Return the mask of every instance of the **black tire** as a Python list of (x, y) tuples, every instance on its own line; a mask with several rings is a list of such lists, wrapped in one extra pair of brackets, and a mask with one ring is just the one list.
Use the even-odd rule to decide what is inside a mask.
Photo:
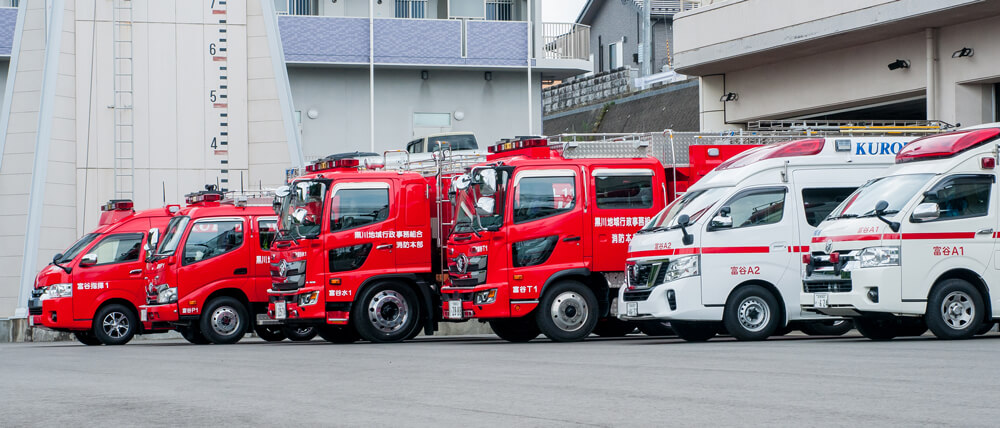
[(85, 331), (74, 331), (73, 334), (77, 340), (81, 343), (85, 345), (92, 346), (97, 346), (102, 345), (102, 342), (98, 340), (91, 330)]
[(122, 345), (128, 343), (134, 336), (138, 327), (138, 318), (134, 312), (129, 308), (120, 304), (110, 304), (101, 308), (95, 316), (93, 323), (92, 331), (95, 338), (103, 344), (108, 345)]
[(281, 326), (255, 325), (254, 330), (258, 337), (268, 342), (279, 342), (286, 339), (286, 335)]
[(321, 338), (329, 342), (339, 344), (346, 344), (353, 343), (360, 339), (360, 337), (356, 330), (350, 325), (345, 326), (333, 325), (321, 325), (315, 327), (315, 330)]
[(672, 327), (670, 322), (656, 320), (654, 321), (642, 321), (638, 323), (638, 327), (641, 332), (648, 336), (654, 337), (675, 336), (676, 333)]
[(871, 340), (880, 341), (890, 340), (894, 338), (899, 334), (898, 321), (894, 319), (880, 318), (855, 318), (854, 323), (855, 327), (861, 335)]
[(215, 344), (230, 344), (238, 342), (245, 334), (249, 326), (249, 316), (246, 307), (239, 301), (231, 297), (223, 296), (209, 301), (201, 315), (199, 323), (200, 330), (206, 339)]
[(182, 336), (186, 340), (191, 344), (200, 345), (210, 344), (211, 342), (201, 333), (200, 328), (197, 324), (192, 324), (191, 326), (183, 327), (178, 327), (178, 331)]
[(985, 307), (982, 296), (976, 288), (966, 281), (959, 279), (948, 279), (935, 286), (929, 297), (927, 305), (927, 311), (924, 318), (928, 327), (939, 339), (966, 339), (975, 335), (979, 330), (985, 317)]
[(672, 321), (671, 325), (677, 336), (689, 342), (704, 342), (714, 337), (718, 333), (719, 329), (715, 323), (707, 322)]
[(738, 289), (731, 294), (727, 302), (723, 316), (724, 327), (734, 337), (742, 341), (755, 341), (767, 339), (783, 324), (784, 317), (782, 313), (776, 297), (769, 291), (761, 286), (749, 285)]
[(421, 328), (422, 320), (422, 313), (419, 299), (414, 291), (407, 285), (395, 282), (383, 282), (364, 290), (352, 309), (351, 323), (363, 339), (377, 343), (385, 343), (400, 342), (409, 338), (413, 331)]
[(303, 342), (312, 340), (318, 333), (318, 329), (314, 326), (306, 326), (302, 325), (296, 326), (290, 326), (286, 325), (281, 327), (284, 334), (290, 341)]
[(582, 340), (592, 333), (598, 321), (598, 303), (595, 295), (590, 289), (580, 282), (569, 280), (563, 280), (552, 285), (545, 292), (541, 301), (535, 312), (536, 322), (540, 331), (550, 339), (557, 342), (569, 342)]
[(635, 331), (636, 329), (636, 324), (632, 322), (623, 321), (616, 318), (605, 318), (599, 320), (593, 331), (594, 334), (603, 337), (623, 337)]
[(519, 343), (527, 342), (535, 338), (541, 333), (534, 318), (530, 315), (516, 318), (490, 320), (489, 325), (492, 331), (500, 338), (510, 342)]
[(996, 324), (996, 322), (992, 320), (983, 323), (979, 330), (976, 334), (979, 335), (984, 335), (992, 331)]
[(782, 327), (777, 328), (771, 335), (771, 337), (782, 336), (784, 336), (788, 334), (796, 328), (790, 323)]
[(798, 328), (804, 333), (810, 336), (842, 336), (854, 328), (853, 321), (844, 319), (842, 320), (805, 321), (802, 321)]

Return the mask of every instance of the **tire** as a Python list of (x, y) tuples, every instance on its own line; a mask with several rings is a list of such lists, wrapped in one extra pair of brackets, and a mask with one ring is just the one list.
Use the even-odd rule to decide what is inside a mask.
[(894, 319), (872, 318), (856, 318), (854, 322), (855, 327), (862, 336), (875, 341), (881, 341), (890, 340), (896, 337), (899, 333), (898, 322)]
[(704, 342), (714, 337), (718, 332), (718, 327), (714, 323), (708, 322), (671, 321), (671, 326), (677, 336), (689, 342)]
[(255, 325), (254, 330), (258, 337), (268, 342), (278, 342), (282, 341), (286, 338), (286, 334), (283, 331), (281, 326), (275, 326)]
[(777, 300), (771, 292), (761, 286), (750, 285), (739, 288), (730, 295), (723, 314), (723, 322), (726, 329), (732, 336), (742, 341), (757, 341), (766, 339), (772, 335), (783, 323), (784, 318)]
[(333, 325), (321, 325), (314, 327), (314, 329), (320, 337), (329, 342), (339, 344), (346, 344), (353, 343), (360, 339), (360, 337), (355, 329), (349, 325), (345, 326)]
[(948, 279), (936, 285), (929, 296), (925, 318), (927, 326), (939, 339), (966, 339), (975, 335), (981, 327), (985, 312), (985, 306), (978, 290), (966, 281), (959, 279)]
[(592, 333), (598, 321), (598, 302), (593, 292), (581, 282), (566, 280), (553, 284), (545, 293), (535, 313), (536, 322), (540, 331), (550, 339), (557, 342), (569, 342), (582, 340)]
[(364, 290), (352, 309), (352, 317), (351, 321), (361, 338), (376, 343), (385, 343), (400, 342), (410, 337), (414, 330), (418, 330), (421, 326), (421, 307), (416, 294), (409, 286), (395, 282), (383, 282)]
[(247, 309), (241, 302), (231, 297), (223, 296), (209, 301), (201, 315), (199, 323), (200, 331), (209, 342), (216, 344), (230, 344), (238, 342), (245, 334), (249, 326), (249, 318)]
[(991, 320), (987, 322), (984, 322), (977, 333), (977, 335), (984, 335), (992, 331), (996, 324), (996, 322), (992, 320)]
[(602, 337), (623, 337), (631, 333), (636, 330), (636, 324), (632, 322), (623, 321), (616, 318), (607, 318), (603, 319), (600, 319), (593, 330), (593, 333)]
[(210, 344), (211, 342), (201, 333), (200, 328), (196, 323), (192, 325), (187, 327), (178, 327), (178, 331), (182, 336), (186, 340), (191, 344), (200, 345)]
[(94, 319), (92, 331), (95, 338), (102, 343), (106, 345), (122, 345), (127, 343), (133, 338), (138, 326), (138, 320), (136, 314), (129, 308), (120, 304), (109, 304), (100, 309)]
[(850, 320), (843, 319), (841, 320), (807, 321), (800, 324), (799, 329), (804, 333), (810, 336), (842, 336), (854, 328), (853, 322)]
[(638, 323), (638, 327), (641, 332), (648, 336), (654, 337), (675, 336), (676, 333), (672, 327), (670, 322), (664, 321), (642, 321)]
[(85, 345), (92, 346), (97, 346), (102, 345), (102, 342), (98, 340), (91, 330), (85, 331), (74, 331), (73, 334), (77, 340), (81, 343)]
[(489, 320), (489, 325), (492, 331), (502, 339), (510, 342), (519, 343), (527, 342), (535, 338), (541, 333), (534, 318), (530, 314), (522, 317), (516, 318)]
[(317, 335), (318, 331), (317, 327), (313, 326), (288, 326), (286, 325), (281, 327), (284, 334), (290, 341), (303, 342), (312, 340)]

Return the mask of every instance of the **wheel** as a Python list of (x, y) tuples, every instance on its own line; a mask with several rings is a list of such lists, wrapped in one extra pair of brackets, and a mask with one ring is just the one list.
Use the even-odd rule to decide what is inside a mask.
[(898, 324), (895, 319), (873, 318), (856, 318), (854, 322), (855, 327), (861, 335), (871, 340), (880, 341), (889, 340), (897, 336), (899, 332)]
[(247, 309), (241, 302), (231, 297), (223, 296), (211, 300), (206, 306), (200, 319), (200, 331), (212, 344), (230, 344), (238, 342), (247, 331), (249, 318)]
[(77, 340), (84, 345), (93, 346), (101, 345), (103, 343), (97, 339), (94, 335), (92, 331), (89, 330), (85, 331), (78, 331), (72, 332)]
[(199, 345), (203, 345), (211, 343), (201, 332), (197, 324), (192, 324), (191, 326), (183, 327), (178, 327), (177, 329), (184, 339), (193, 344)]
[(708, 340), (715, 336), (718, 332), (718, 327), (714, 323), (704, 322), (672, 321), (671, 326), (677, 336), (689, 342), (703, 342)]
[(345, 326), (331, 325), (322, 325), (314, 327), (314, 331), (316, 331), (320, 337), (329, 342), (340, 344), (349, 344), (357, 341), (360, 337), (355, 329), (349, 325)]
[(94, 335), (97, 340), (106, 345), (122, 345), (128, 343), (133, 337), (137, 329), (138, 323), (136, 314), (129, 308), (120, 304), (110, 304), (100, 309), (95, 317), (92, 330)]
[(289, 326), (282, 326), (282, 330), (285, 336), (292, 341), (309, 341), (317, 335), (317, 328), (313, 326)]
[(984, 335), (992, 331), (996, 324), (996, 322), (992, 320), (991, 320), (987, 322), (984, 322), (977, 333), (977, 335)]
[(738, 289), (729, 297), (723, 315), (723, 322), (726, 329), (730, 334), (739, 340), (749, 341), (764, 340), (773, 334), (783, 323), (783, 318), (777, 300), (771, 292), (760, 286), (750, 285)]
[(534, 318), (529, 315), (516, 318), (489, 320), (490, 327), (495, 334), (501, 338), (510, 342), (521, 343), (527, 342), (537, 337), (541, 333)]
[(676, 334), (670, 323), (671, 322), (655, 320), (656, 321), (642, 321), (638, 323), (638, 327), (641, 332), (648, 336), (658, 337), (667, 336), (675, 336)]
[(631, 333), (636, 330), (636, 324), (632, 322), (623, 321), (616, 318), (607, 318), (603, 319), (600, 319), (593, 330), (593, 333), (602, 337), (623, 337)]
[(254, 328), (255, 333), (262, 339), (268, 342), (278, 342), (282, 341), (287, 337), (283, 331), (281, 326), (276, 326), (256, 325)]
[(852, 321), (844, 319), (838, 320), (806, 321), (800, 324), (799, 329), (806, 334), (812, 336), (841, 336), (854, 328)]
[(535, 314), (539, 330), (552, 340), (558, 342), (581, 341), (592, 333), (598, 321), (598, 304), (594, 293), (582, 283), (575, 281), (567, 280), (558, 282), (550, 287), (545, 293)]
[(382, 343), (403, 341), (409, 337), (415, 330), (420, 328), (420, 305), (416, 295), (412, 289), (406, 285), (394, 282), (384, 282), (371, 287), (367, 288), (353, 307), (351, 321), (361, 338), (373, 342)]
[(984, 307), (983, 300), (979, 292), (969, 282), (959, 279), (950, 279), (942, 282), (933, 288), (928, 300), (925, 318), (927, 326), (938, 338), (947, 339), (965, 339), (973, 336), (978, 332), (984, 318)]

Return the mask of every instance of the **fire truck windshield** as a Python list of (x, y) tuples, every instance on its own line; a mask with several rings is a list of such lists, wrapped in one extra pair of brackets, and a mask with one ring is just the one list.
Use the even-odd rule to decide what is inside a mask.
[(639, 233), (668, 229), (676, 226), (676, 219), (682, 214), (687, 214), (690, 218), (690, 223), (693, 224), (718, 202), (719, 199), (731, 189), (731, 187), (718, 187), (707, 189), (690, 191), (669, 205), (642, 228)]
[(874, 215), (876, 204), (883, 199), (889, 204), (884, 213), (889, 216), (898, 213), (907, 202), (932, 178), (935, 174), (910, 174), (885, 177), (870, 181), (845, 200), (829, 215), (826, 219), (848, 218)]
[(503, 224), (504, 202), (504, 195), (509, 171), (500, 169), (489, 168), (477, 169), (470, 173), (471, 184), (464, 188), (456, 188), (456, 224), (453, 232), (458, 233), (476, 232), (482, 230), (496, 230)]
[(324, 197), (326, 194), (327, 184), (323, 181), (298, 181), (292, 185), (288, 194), (283, 198), (279, 215), (279, 240), (312, 237), (319, 236), (323, 214)]
[(167, 227), (167, 231), (162, 239), (158, 249), (155, 254), (158, 256), (165, 256), (172, 255), (175, 251), (190, 219), (190, 217), (184, 216), (172, 218)]
[(91, 233), (85, 235), (64, 252), (63, 252), (61, 257), (55, 262), (59, 263), (67, 263), (71, 261), (97, 238), (101, 235), (98, 233)]

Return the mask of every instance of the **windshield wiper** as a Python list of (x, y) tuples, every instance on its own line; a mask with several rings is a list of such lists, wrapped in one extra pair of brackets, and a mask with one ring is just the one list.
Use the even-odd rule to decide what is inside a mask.
[(826, 219), (831, 220), (833, 220), (849, 218), (856, 218), (860, 216), (857, 214), (842, 214), (844, 215), (836, 216), (831, 216)]

